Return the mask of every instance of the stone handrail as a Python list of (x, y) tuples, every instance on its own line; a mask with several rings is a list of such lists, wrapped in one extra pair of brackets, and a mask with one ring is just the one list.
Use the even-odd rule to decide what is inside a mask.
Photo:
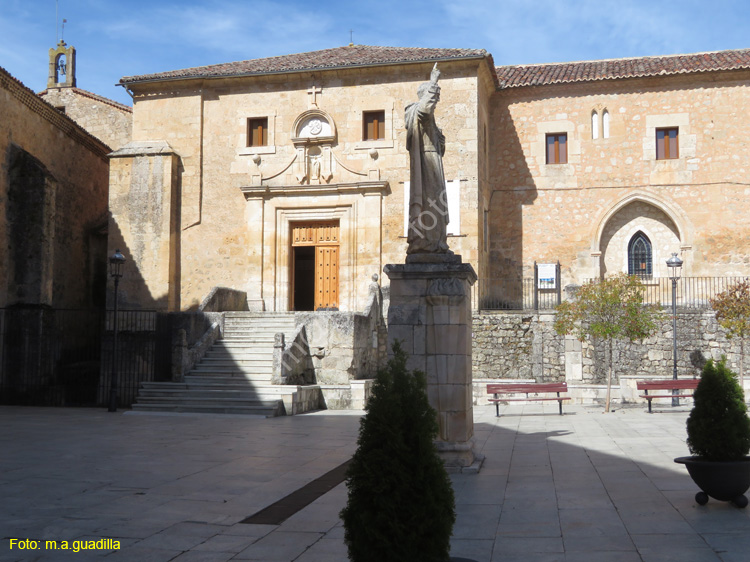
[(276, 334), (272, 380), (274, 384), (350, 384), (353, 379), (372, 378), (386, 358), (387, 333), (382, 311), (383, 305), (382, 294), (375, 275), (370, 285), (367, 303), (362, 313), (333, 311), (319, 312), (296, 312), (297, 331), (291, 342), (287, 342), (283, 334)]
[(275, 334), (274, 344), (272, 384), (302, 385), (314, 383), (314, 371), (311, 354), (304, 324), (298, 328), (290, 345), (285, 346), (285, 336), (282, 332)]
[(176, 336), (176, 340), (173, 345), (172, 370), (172, 382), (183, 382), (185, 373), (189, 372), (200, 360), (214, 343), (221, 337), (222, 331), (222, 318), (217, 318), (208, 329), (192, 347), (188, 347), (186, 330), (182, 329), (178, 330)]

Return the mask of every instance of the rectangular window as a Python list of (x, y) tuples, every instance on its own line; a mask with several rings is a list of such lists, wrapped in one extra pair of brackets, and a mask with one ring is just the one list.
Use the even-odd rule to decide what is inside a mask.
[(678, 130), (677, 126), (672, 128), (664, 128), (656, 129), (656, 160), (669, 159), (676, 159), (679, 157), (678, 140)]
[(546, 134), (546, 164), (563, 164), (567, 163), (567, 133)]
[(382, 111), (371, 111), (363, 112), (363, 140), (377, 140), (385, 138), (385, 111), (381, 110)]
[(268, 117), (262, 118), (248, 118), (247, 123), (247, 147), (268, 146)]

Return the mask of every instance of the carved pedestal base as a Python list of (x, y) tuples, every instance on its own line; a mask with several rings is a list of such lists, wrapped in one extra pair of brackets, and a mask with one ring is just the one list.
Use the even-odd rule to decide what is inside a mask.
[(450, 261), (408, 260), (412, 263), (386, 265), (384, 270), (390, 279), (390, 304), (388, 312), (388, 327), (389, 353), (394, 339), (401, 340), (403, 349), (409, 354), (408, 368), (425, 371), (427, 378), (429, 404), (437, 411), (439, 426), (438, 448), (449, 472), (478, 471), (483, 458), (474, 453), (471, 344), (471, 286), (477, 278), (471, 264), (462, 264), (460, 257), (451, 255)]

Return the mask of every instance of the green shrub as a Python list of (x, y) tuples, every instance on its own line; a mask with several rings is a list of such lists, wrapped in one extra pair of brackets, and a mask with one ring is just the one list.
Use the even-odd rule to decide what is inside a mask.
[(694, 406), (687, 420), (688, 446), (691, 453), (709, 460), (718, 461), (738, 460), (744, 457), (750, 449), (750, 419), (747, 415), (747, 408), (742, 390), (737, 382), (736, 374), (727, 368), (724, 357), (717, 365), (710, 359), (704, 366), (698, 386), (694, 394)]
[(393, 346), (393, 357), (375, 379), (372, 394), (366, 407), (366, 416), (361, 420), (357, 449), (347, 473), (348, 503), (341, 512), (350, 561), (355, 562), (411, 561), (442, 562), (449, 559), (450, 539), (455, 518), (455, 502), (451, 483), (434, 443), (438, 428), (436, 412), (427, 402), (425, 374), (419, 371), (408, 372), (406, 368), (407, 355), (396, 340)]

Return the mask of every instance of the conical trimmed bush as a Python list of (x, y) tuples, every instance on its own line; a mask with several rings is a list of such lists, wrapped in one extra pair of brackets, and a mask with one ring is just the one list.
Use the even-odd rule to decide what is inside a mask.
[(406, 366), (407, 358), (398, 341), (393, 344), (393, 357), (375, 379), (372, 394), (366, 408), (366, 415), (361, 421), (357, 450), (347, 473), (348, 503), (340, 514), (345, 526), (345, 538), (351, 562), (398, 562), (402, 561), (443, 562), (449, 559), (450, 539), (455, 518), (455, 500), (450, 480), (433, 442), (438, 433), (437, 416), (427, 399), (425, 374), (419, 371), (408, 372)]
[(747, 408), (742, 390), (739, 385), (735, 374), (725, 365), (725, 358), (717, 364), (711, 359), (704, 366), (699, 383), (694, 394), (694, 407), (687, 420), (688, 447), (691, 453), (707, 460), (716, 461), (740, 460), (750, 451), (750, 419), (747, 415)]

